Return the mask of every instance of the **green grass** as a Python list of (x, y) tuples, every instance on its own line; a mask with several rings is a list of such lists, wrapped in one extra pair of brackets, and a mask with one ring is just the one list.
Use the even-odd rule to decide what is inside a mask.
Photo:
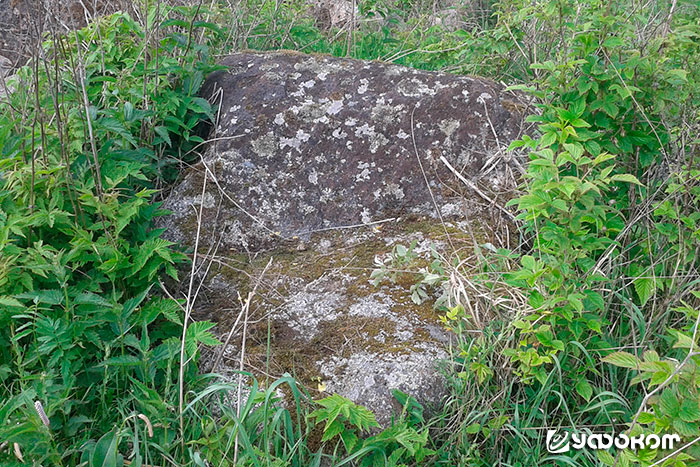
[[(35, 465), (153, 465), (389, 465), (651, 465), (673, 453), (656, 450), (581, 451), (551, 456), (543, 442), (547, 428), (590, 427), (594, 432), (679, 433), (686, 443), (700, 436), (699, 386), (696, 379), (700, 232), (699, 133), (700, 13), (693, 1), (632, 6), (627, 0), (604, 4), (595, 0), (532, 3), (518, 0), (487, 4), (488, 13), (470, 18), (471, 31), (429, 27), (431, 2), (358, 2), (362, 20), (355, 31), (324, 29), (300, 2), (250, 1), (232, 11), (226, 3), (173, 8), (146, 4), (140, 21), (122, 14), (106, 18), (70, 36), (47, 38), (42, 60), (31, 61), (11, 81), (17, 91), (0, 103), (0, 446), (0, 464), (16, 463), (18, 454)], [(210, 323), (191, 323), (191, 300), (170, 300), (159, 279), (176, 275), (188, 259), (154, 229), (162, 189), (177, 179), (181, 167), (196, 159), (199, 123), (213, 118), (214, 109), (196, 93), (219, 55), (245, 48), (264, 50), (285, 49), (387, 61), (423, 69), (479, 74), (510, 83), (536, 97), (538, 132), (511, 146), (531, 160), (519, 193), (509, 207), (518, 217), (521, 242), (507, 250), (482, 248), (478, 272), (454, 269), (460, 258), (448, 258), (432, 272), (471, 284), (493, 320), (477, 334), (466, 303), (441, 303), (436, 312), (458, 340), (447, 370), (450, 394), (439, 414), (425, 421), (422, 408), (410, 395), (394, 394), (406, 409), (393, 425), (377, 433), (372, 413), (336, 395), (317, 402), (287, 374), (263, 387), (245, 373), (253, 388), (242, 393), (240, 413), (231, 408), (238, 389), (215, 375), (200, 374), (197, 364), (202, 346), (216, 346)], [(672, 465), (697, 465), (700, 453), (695, 446), (671, 456)], [(287, 405), (278, 399), (277, 388), (284, 388)], [(39, 401), (49, 426), (34, 406)], [(432, 277), (418, 286), (434, 286)]]

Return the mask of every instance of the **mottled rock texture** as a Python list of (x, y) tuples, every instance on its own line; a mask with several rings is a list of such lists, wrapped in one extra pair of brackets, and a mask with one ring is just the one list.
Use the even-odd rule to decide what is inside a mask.
[(191, 205), (201, 197), (202, 170), (206, 167), (216, 178), (203, 202), (213, 214), (221, 207), (215, 200), (224, 192), (224, 214), (208, 221), (216, 224), (216, 241), (226, 248), (255, 250), (267, 246), (278, 237), (290, 239), (326, 229), (371, 222), (401, 213), (436, 214), (433, 198), (441, 206), (451, 197), (461, 198), (463, 187), (439, 159), (443, 156), (466, 177), (488, 190), (504, 190), (513, 179), (504, 149), (521, 134), (524, 108), (517, 95), (505, 94), (502, 86), (484, 79), (421, 71), (388, 64), (282, 52), (266, 54), (242, 53), (226, 58), (223, 63), (228, 69), (214, 73), (206, 81), (203, 94), (220, 104), (219, 121), (201, 166), (189, 172), (166, 206), (174, 211), (169, 230), (171, 237), (181, 242), (192, 237)]
[(310, 0), (312, 14), (316, 17), (318, 26), (323, 29), (327, 29), (337, 27), (347, 27), (348, 23), (354, 21), (356, 25), (360, 18), (358, 8), (352, 1), (346, 0)]
[[(240, 308), (238, 293), (245, 297), (255, 284), (259, 284), (247, 331), (246, 368), (261, 377), (293, 373), (319, 398), (318, 383), (373, 410), (382, 424), (388, 424), (396, 408), (390, 389), (399, 389), (430, 405), (438, 404), (446, 389), (436, 363), (446, 357), (445, 342), (449, 339), (430, 303), (414, 304), (409, 290), (417, 276), (410, 274), (374, 289), (368, 281), (376, 255), (383, 256), (397, 244), (417, 243), (418, 261), (426, 266), (431, 260), (431, 244), (439, 252), (469, 251), (475, 243), (494, 242), (491, 233), (504, 217), (461, 183), (439, 159), (443, 156), (487, 196), (500, 203), (516, 181), (518, 164), (503, 152), (510, 142), (521, 134), (526, 104), (516, 95), (504, 92), (503, 86), (484, 79), (420, 71), (387, 64), (281, 52), (268, 54), (240, 53), (224, 59), (225, 69), (209, 76), (202, 93), (219, 107), (219, 120), (201, 162), (189, 169), (163, 205), (174, 213), (163, 221), (169, 238), (192, 248), (197, 230), (197, 211), (202, 211), (199, 277), (205, 280), (197, 307), (197, 317), (216, 319), (222, 336), (227, 336)], [(224, 360), (228, 368), (237, 368), (241, 330), (239, 321)], [(260, 280), (258, 275), (270, 257), (274, 264)], [(442, 226), (437, 212), (448, 222)]]
[[(388, 426), (393, 415), (402, 409), (392, 397), (391, 389), (398, 389), (414, 396), (431, 410), (447, 392), (438, 364), (448, 356), (446, 349), (450, 336), (442, 327), (430, 300), (420, 304), (413, 303), (409, 289), (418, 276), (411, 274), (397, 277), (395, 282), (387, 281), (375, 288), (369, 281), (375, 255), (383, 257), (397, 244), (407, 245), (416, 240), (419, 265), (425, 266), (431, 259), (431, 245), (444, 250), (445, 240), (443, 227), (429, 220), (385, 223), (380, 231), (369, 229), (326, 233), (314, 237), (303, 251), (275, 250), (257, 253), (251, 257), (235, 254), (213, 264), (206, 277), (197, 310), (197, 317), (219, 321), (218, 330), (224, 341), (241, 310), (236, 293), (246, 296), (253, 283), (259, 284), (246, 333), (245, 367), (263, 381), (266, 375), (278, 377), (286, 372), (292, 374), (308, 388), (315, 399), (335, 392), (371, 409), (383, 426)], [(242, 327), (239, 321), (225, 355), (224, 364), (215, 370), (236, 380), (230, 371), (239, 367)], [(466, 247), (470, 239), (454, 225), (447, 225), (452, 241), (459, 247)], [(259, 274), (271, 257), (273, 262), (261, 279)], [(325, 392), (318, 392), (319, 385), (325, 386)], [(201, 259), (203, 266), (207, 267), (209, 261)]]

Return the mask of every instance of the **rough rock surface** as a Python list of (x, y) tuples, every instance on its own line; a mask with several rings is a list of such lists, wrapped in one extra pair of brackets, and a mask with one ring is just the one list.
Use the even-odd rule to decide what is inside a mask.
[[(202, 94), (219, 105), (219, 119), (201, 163), (191, 168), (163, 205), (174, 213), (162, 221), (168, 238), (192, 248), (197, 230), (197, 211), (202, 210), (199, 277), (204, 280), (196, 317), (216, 320), (223, 338), (235, 327), (223, 361), (230, 368), (237, 368), (242, 323), (235, 325), (242, 298), (258, 284), (246, 336), (246, 368), (260, 377), (292, 373), (314, 392), (319, 397), (334, 391), (370, 408), (384, 426), (397, 408), (389, 390), (401, 389), (429, 405), (439, 403), (446, 387), (436, 364), (446, 357), (445, 343), (450, 337), (442, 328), (430, 302), (414, 304), (410, 290), (417, 276), (406, 273), (375, 289), (368, 280), (377, 256), (384, 256), (398, 244), (416, 243), (417, 261), (425, 266), (432, 260), (431, 251), (469, 251), (475, 242), (493, 241), (490, 235), (504, 217), (466, 187), (439, 161), (442, 155), (479, 189), (500, 204), (517, 176), (503, 149), (521, 133), (526, 105), (515, 95), (505, 93), (502, 86), (488, 80), (419, 71), (387, 64), (281, 52), (264, 54), (240, 53), (223, 60), (227, 69), (213, 74), (206, 81)], [(270, 258), (274, 261), (262, 279), (259, 274)], [(437, 219), (436, 204), (446, 224)]]
[(64, 33), (72, 29), (85, 26), (88, 19), (120, 11), (130, 11), (132, 2), (124, 0), (92, 0), (88, 1), (74, 0), (0, 0), (0, 54), (11, 60), (14, 66), (23, 64), (30, 55), (34, 47), (44, 32), (53, 31), (60, 33)]
[(11, 75), (12, 71), (12, 62), (7, 58), (1, 55), (0, 56), (0, 99), (4, 97), (9, 89), (7, 83), (7, 78)]
[(318, 25), (323, 29), (347, 26), (347, 23), (353, 21), (358, 22), (360, 17), (358, 8), (352, 1), (344, 0), (311, 0), (310, 3), (313, 15), (316, 17)]
[(433, 199), (442, 206), (447, 197), (458, 195), (464, 188), (439, 159), (442, 155), (468, 178), (490, 190), (502, 191), (514, 179), (503, 151), (521, 133), (524, 105), (513, 95), (503, 93), (503, 87), (488, 80), (422, 71), (386, 64), (284, 52), (265, 54), (242, 53), (230, 56), (222, 62), (228, 69), (211, 74), (204, 86), (204, 95), (220, 102), (219, 124), (211, 136), (215, 139), (198, 170), (191, 170), (165, 206), (175, 212), (168, 223), (171, 237), (181, 242), (192, 238), (191, 205), (201, 197), (201, 172), (205, 167), (216, 177), (203, 201), (208, 210), (217, 212), (219, 192), (225, 192), (225, 201), (237, 205), (216, 220), (217, 240), (226, 248), (255, 250), (268, 245), (273, 238), (306, 238), (311, 233), (341, 226), (370, 223), (397, 213), (436, 214)]
[(444, 0), (435, 2), (435, 11), (428, 17), (428, 21), (431, 26), (440, 26), (448, 30), (454, 31), (462, 29), (471, 31), (484, 25), (488, 21), (492, 11), (490, 6), (485, 0), (473, 0), (466, 2), (459, 0)]
[[(385, 257), (396, 244), (408, 245), (415, 240), (418, 264), (425, 265), (431, 260), (431, 247), (445, 248), (444, 230), (429, 219), (386, 223), (381, 230), (364, 229), (352, 232), (332, 232), (317, 236), (302, 251), (272, 250), (248, 258), (241, 255), (229, 255), (226, 261), (214, 265), (209, 271), (198, 307), (198, 318), (218, 320), (221, 339), (225, 340), (238, 315), (237, 292), (246, 297), (252, 283), (259, 283), (246, 337), (246, 368), (262, 379), (268, 374), (274, 377), (290, 372), (309, 389), (316, 399), (335, 392), (371, 409), (382, 426), (387, 426), (395, 413), (400, 413), (401, 407), (392, 399), (391, 389), (397, 389), (414, 396), (430, 410), (446, 394), (446, 386), (437, 363), (447, 357), (446, 345), (451, 337), (441, 326), (431, 300), (418, 305), (412, 301), (409, 289), (416, 279), (414, 274), (397, 277), (395, 282), (386, 281), (376, 288), (368, 282), (375, 256)], [(241, 329), (240, 322), (225, 353), (224, 366), (215, 370), (226, 375), (238, 367)], [(453, 242), (463, 247), (468, 243), (466, 236), (453, 225), (447, 225)], [(274, 262), (260, 279), (260, 272), (271, 257)]]

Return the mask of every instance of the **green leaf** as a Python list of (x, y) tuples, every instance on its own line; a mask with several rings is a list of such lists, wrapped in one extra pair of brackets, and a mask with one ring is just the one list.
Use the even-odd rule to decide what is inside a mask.
[(656, 419), (656, 418), (653, 413), (647, 412), (642, 412), (638, 418), (638, 422), (641, 424), (648, 424), (653, 423)]
[(554, 338), (552, 331), (549, 328), (549, 326), (540, 326), (540, 328), (534, 333), (539, 342), (546, 347), (552, 347)]
[(60, 290), (54, 289), (49, 290), (40, 290), (27, 292), (17, 295), (16, 298), (23, 299), (31, 299), (33, 302), (51, 305), (59, 305), (63, 303), (64, 299), (64, 293)]
[(681, 406), (677, 396), (671, 388), (666, 388), (662, 393), (659, 399), (658, 406), (662, 413), (662, 415), (671, 416), (669, 417), (675, 418), (679, 416)]
[(541, 137), (539, 144), (540, 148), (546, 148), (552, 145), (557, 139), (557, 134), (553, 132), (549, 132), (547, 133)]
[(591, 126), (589, 123), (584, 120), (580, 118), (577, 118), (572, 121), (571, 120), (571, 125), (578, 128), (583, 127), (583, 128), (587, 128)]
[(603, 297), (597, 291), (587, 290), (583, 292), (585, 296), (584, 303), (588, 306), (587, 311), (595, 311), (599, 310), (601, 311), (605, 308), (605, 303)]
[(698, 406), (698, 401), (695, 399), (685, 398), (682, 403), (679, 414), (679, 416), (683, 421), (688, 422), (695, 422), (700, 420), (700, 409)]
[(616, 117), (619, 111), (618, 107), (615, 104), (608, 100), (605, 100), (601, 105), (602, 110), (611, 117), (614, 118)]
[(191, 323), (187, 330), (186, 334), (185, 345), (187, 354), (191, 356), (195, 354), (200, 343), (201, 344), (215, 346), (221, 344), (221, 343), (209, 330), (215, 326), (216, 324), (209, 321), (197, 321), (192, 323)]
[(578, 312), (582, 312), (584, 308), (583, 303), (581, 299), (584, 297), (580, 294), (576, 293), (574, 294), (569, 294), (567, 298), (572, 307)]
[(614, 466), (616, 462), (614, 457), (607, 451), (603, 450), (600, 450), (596, 451), (598, 458), (602, 463), (603, 465), (610, 466), (610, 467)]
[(577, 159), (583, 155), (584, 151), (584, 150), (583, 146), (579, 143), (564, 143), (564, 145), (565, 149), (569, 152), (574, 159)]
[(162, 141), (166, 143), (169, 147), (172, 147), (172, 142), (170, 138), (170, 133), (168, 129), (166, 127), (162, 126), (157, 126), (153, 129), (160, 137)]
[(667, 82), (673, 85), (682, 85), (687, 83), (687, 71), (680, 69), (673, 69), (667, 71), (665, 77)]
[(372, 427), (378, 426), (374, 414), (364, 407), (356, 404), (345, 397), (335, 394), (326, 398), (316, 401), (316, 404), (324, 407), (313, 412), (310, 416), (315, 417), (318, 422), (326, 420), (326, 429), (329, 429), (329, 425), (335, 421), (340, 416), (340, 421), (344, 420), (361, 430), (366, 430)]
[(75, 304), (85, 304), (98, 306), (103, 307), (111, 308), (112, 304), (107, 300), (100, 296), (92, 292), (86, 291), (77, 296), (74, 301)]
[(673, 418), (673, 427), (676, 432), (682, 436), (687, 437), (695, 437), (700, 435), (700, 430), (697, 423), (690, 423), (686, 422), (679, 418)]
[(673, 348), (684, 348), (689, 349), (693, 347), (693, 342), (692, 337), (675, 329), (671, 329), (670, 332), (676, 339), (676, 341), (673, 346)]
[(11, 308), (24, 308), (24, 305), (20, 302), (14, 298), (6, 296), (0, 296), (0, 306), (3, 306)]
[[(348, 452), (352, 452), (358, 441), (359, 437), (352, 431), (343, 429), (340, 433), (340, 436), (347, 451)], [(337, 423), (342, 426), (343, 425), (336, 421), (335, 423)], [(325, 439), (325, 434), (324, 437)]]
[(182, 311), (179, 305), (174, 300), (170, 300), (167, 302), (163, 302), (163, 306), (160, 311), (166, 318), (169, 321), (175, 324), (182, 326), (182, 321), (179, 315)]
[(632, 369), (637, 369), (641, 362), (636, 356), (627, 352), (619, 351), (606, 356), (601, 361), (611, 364), (615, 366)]
[(614, 48), (623, 46), (625, 43), (623, 39), (619, 37), (615, 36), (607, 38), (603, 43), (603, 46), (607, 48)]
[(342, 433), (345, 429), (344, 425), (338, 420), (334, 420), (325, 426), (323, 436), (321, 440), (323, 442), (327, 441)]
[(113, 133), (116, 133), (127, 141), (133, 146), (138, 146), (138, 145), (132, 134), (127, 130), (121, 122), (114, 118), (108, 117), (110, 118), (102, 118), (97, 120), (97, 124), (101, 127)]
[(654, 294), (656, 287), (654, 278), (650, 277), (639, 277), (634, 280), (633, 284), (642, 306), (644, 306), (652, 295)]
[(206, 100), (202, 98), (196, 97), (191, 100), (191, 107), (195, 110), (205, 114), (211, 121), (215, 120), (210, 103)]
[(111, 431), (101, 437), (99, 441), (97, 442), (90, 458), (90, 467), (117, 467), (117, 437), (115, 432)]
[(466, 433), (471, 434), (476, 434), (480, 431), (481, 427), (481, 424), (477, 423), (474, 423), (470, 425), (465, 429)]
[(589, 402), (591, 398), (593, 393), (593, 389), (589, 382), (588, 382), (586, 378), (580, 378), (577, 383), (575, 387), (576, 390), (579, 395), (588, 402)]
[(631, 174), (616, 174), (611, 177), (611, 181), (625, 182), (631, 183), (642, 186), (644, 185), (633, 175)]
[(139, 295), (132, 298), (128, 300), (124, 303), (122, 312), (124, 316), (128, 316), (140, 305), (147, 295), (152, 287), (151, 284), (149, 287), (142, 291)]
[(521, 263), (524, 268), (531, 270), (535, 270), (536, 266), (536, 262), (535, 258), (529, 255), (524, 255), (521, 259)]
[(141, 359), (131, 355), (125, 355), (121, 356), (111, 357), (101, 363), (101, 366), (136, 366), (142, 363)]

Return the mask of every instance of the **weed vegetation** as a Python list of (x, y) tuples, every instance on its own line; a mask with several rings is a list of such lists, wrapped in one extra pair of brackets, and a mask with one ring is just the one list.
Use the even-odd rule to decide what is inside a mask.
[[(86, 28), (63, 35), (48, 33), (24, 66), (0, 84), (6, 95), (0, 99), (0, 465), (93, 466), (322, 466), (373, 466), (700, 465), (700, 357), (698, 329), (700, 320), (700, 6), (695, 0), (573, 0), (440, 2), (423, 0), (358, 0), (342, 22), (325, 19), (308, 2), (255, 0), (177, 6), (143, 0), (133, 10), (93, 20)], [(289, 374), (263, 385), (243, 371), (253, 384), (231, 404), (236, 385), (199, 370), (201, 349), (219, 345), (209, 322), (192, 322), (193, 299), (174, 299), (163, 282), (186, 279), (189, 257), (163, 238), (154, 223), (166, 190), (203, 147), (200, 125), (216, 120), (216, 108), (197, 94), (221, 54), (244, 49), (284, 49), (393, 62), (417, 68), (488, 76), (533, 96), (537, 130), (508, 149), (529, 159), (522, 184), (507, 208), (516, 216), (517, 236), (510, 246), (478, 245), (478, 267), (466, 269), (462, 257), (437, 257), (413, 287), (415, 301), (435, 299), (435, 312), (457, 340), (446, 369), (450, 396), (431, 419), (411, 395), (394, 392), (404, 409), (391, 426), (380, 431), (372, 412), (338, 395), (315, 401)], [(586, 449), (550, 454), (544, 439), (548, 430), (681, 436), (674, 449)], [(376, 287), (415, 264), (411, 245), (396, 247), (372, 276)]]

